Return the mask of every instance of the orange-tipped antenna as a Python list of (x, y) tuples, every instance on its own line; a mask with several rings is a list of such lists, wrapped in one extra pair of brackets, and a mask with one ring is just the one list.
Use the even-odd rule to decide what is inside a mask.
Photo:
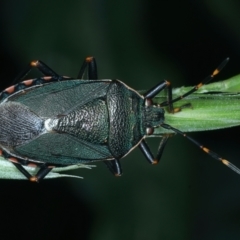
[(196, 91), (201, 87), (206, 84), (208, 83), (225, 67), (229, 60), (229, 58), (226, 58), (214, 71), (201, 82), (193, 87), (192, 89), (184, 94), (173, 99), (169, 102), (170, 101), (166, 101), (162, 103), (161, 102), (161, 106), (168, 106), (168, 105), (178, 101), (182, 99)]
[(210, 155), (213, 158), (221, 162), (226, 166), (230, 168), (232, 170), (238, 174), (240, 174), (240, 169), (227, 160), (223, 158), (216, 153), (207, 148), (189, 136), (181, 131), (167, 124), (164, 123), (160, 125), (162, 126), (162, 127), (173, 131), (179, 134), (188, 139), (196, 145), (206, 153)]

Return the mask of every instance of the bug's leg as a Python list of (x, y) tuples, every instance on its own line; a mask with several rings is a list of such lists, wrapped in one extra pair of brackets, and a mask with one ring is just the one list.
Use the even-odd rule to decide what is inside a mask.
[(169, 93), (168, 94), (169, 97), (171, 97), (172, 91), (170, 82), (169, 82), (165, 80), (163, 81), (162, 81), (155, 86), (150, 89), (145, 93), (143, 95), (145, 99), (151, 99), (153, 98), (160, 92), (164, 89), (167, 88)]
[[(175, 108), (173, 107), (173, 103), (178, 101), (182, 99), (196, 91), (202, 86), (205, 84), (206, 84), (212, 80), (225, 66), (228, 63), (229, 59), (230, 58), (226, 58), (214, 71), (201, 82), (195, 86), (189, 91), (182, 95), (173, 99), (172, 96), (172, 87), (170, 82), (168, 81), (163, 81), (161, 82), (157, 85), (144, 94), (145, 99), (151, 99), (154, 97), (161, 91), (165, 88), (167, 88), (167, 101), (161, 103), (160, 105), (161, 107), (166, 106), (168, 106), (171, 113), (175, 113), (181, 111), (182, 108), (186, 106), (184, 105), (183, 107)], [(189, 104), (185, 105), (188, 106), (189, 106)]]
[(149, 90), (143, 95), (145, 99), (151, 101), (150, 105), (151, 104), (152, 106), (152, 98), (153, 98), (160, 92), (164, 89), (167, 89), (167, 102), (166, 100), (168, 107), (169, 105), (169, 111), (172, 112), (176, 112), (179, 110), (174, 110), (172, 100), (172, 86), (170, 82), (166, 80), (164, 80)]
[(21, 161), (20, 159), (19, 163), (15, 162), (13, 162), (11, 161), (18, 170), (30, 181), (34, 182), (38, 182), (42, 180), (52, 169), (53, 168), (49, 168), (45, 165), (42, 165), (38, 171), (36, 175), (31, 175), (21, 164), (20, 165)]
[[(23, 159), (19, 159), (15, 157), (12, 157), (8, 154), (4, 152), (3, 151), (1, 155), (3, 156), (11, 162), (28, 180), (34, 182), (38, 182), (41, 180), (52, 170), (53, 166), (49, 167), (45, 164), (40, 165), (40, 166), (36, 164)], [(23, 165), (28, 166), (35, 167), (35, 168), (39, 167), (40, 168), (37, 173), (36, 175), (31, 175), (23, 166)]]
[(158, 151), (156, 157), (154, 157), (150, 149), (145, 140), (141, 140), (143, 141), (139, 144), (139, 147), (142, 152), (145, 156), (149, 163), (153, 164), (157, 164), (160, 160), (164, 149), (167, 142), (170, 136), (171, 135), (167, 134), (165, 136), (164, 134), (159, 145)]
[(112, 173), (116, 176), (120, 176), (122, 175), (122, 171), (121, 166), (119, 160), (115, 159), (113, 160), (108, 160), (104, 161), (104, 162)]
[(169, 106), (169, 109), (170, 113), (176, 113), (182, 111), (183, 108), (192, 108), (192, 107), (191, 103), (188, 103), (184, 104), (178, 107), (173, 107), (172, 105), (172, 109), (171, 111)]
[(51, 167), (52, 168), (45, 166), (47, 165), (42, 165), (36, 175), (32, 176), (30, 180), (31, 181), (38, 182), (42, 180), (53, 168)]
[(139, 147), (142, 152), (145, 156), (146, 158), (149, 162), (149, 163), (154, 164), (156, 164), (156, 161), (152, 153), (145, 140), (141, 140), (143, 141), (139, 144)]
[(35, 68), (39, 70), (44, 76), (51, 76), (57, 79), (60, 77), (59, 75), (44, 63), (42, 61), (38, 60), (33, 60), (35, 61), (31, 61), (25, 69), (14, 79), (13, 84), (16, 83), (21, 82), (30, 71)]
[(167, 142), (172, 135), (170, 134), (166, 134), (165, 136), (164, 134), (159, 145), (158, 150), (156, 157), (157, 164), (159, 162), (163, 153), (165, 147), (167, 143)]
[(30, 178), (31, 180), (32, 176), (22, 165), (18, 163), (12, 162), (15, 166), (27, 179), (31, 181)]
[(98, 78), (97, 70), (97, 66), (96, 61), (94, 57), (86, 57), (82, 65), (77, 78), (82, 79), (83, 79), (86, 69), (88, 69), (88, 77), (86, 77), (90, 80), (97, 80)]

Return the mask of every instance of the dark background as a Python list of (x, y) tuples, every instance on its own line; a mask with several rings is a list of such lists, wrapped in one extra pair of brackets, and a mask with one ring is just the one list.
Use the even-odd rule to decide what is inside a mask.
[[(115, 1), (109, 0), (74, 1), (24, 0), (19, 1), (7, 0), (1, 1), (0, 12), (0, 83), (2, 89), (10, 85), (15, 76), (23, 69), (30, 60), (41, 59), (60, 74), (76, 77), (85, 56), (94, 55), (98, 62), (99, 75), (100, 79), (119, 78), (135, 89), (147, 89), (164, 79), (171, 80), (173, 86), (194, 85), (210, 73), (225, 57), (230, 57), (231, 61), (216, 80), (226, 79), (239, 73), (240, 53), (240, 4), (239, 0), (170, 1), (148, 0)], [(182, 239), (207, 240), (240, 239), (240, 176), (210, 158), (181, 136), (176, 136), (169, 141), (162, 160), (158, 166), (150, 166), (137, 148), (122, 161), (124, 173), (121, 178), (114, 178), (102, 163), (98, 163), (94, 170), (81, 170), (72, 173), (83, 176), (84, 180), (74, 179), (46, 180), (39, 184), (34, 184), (27, 181), (0, 180), (0, 200), (1, 210), (0, 239), (15, 239), (20, 237), (27, 239), (92, 239), (105, 240), (112, 239), (163, 240)], [(190, 134), (195, 138), (240, 167), (239, 134), (239, 127), (225, 130)], [(151, 147), (156, 149), (160, 139), (151, 139)]]

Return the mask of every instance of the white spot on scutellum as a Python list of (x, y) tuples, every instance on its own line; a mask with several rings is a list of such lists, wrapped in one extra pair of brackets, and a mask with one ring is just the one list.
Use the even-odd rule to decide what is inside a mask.
[(50, 118), (46, 120), (45, 119), (44, 126), (47, 132), (51, 132), (55, 130), (52, 129), (57, 125), (58, 119), (52, 119)]

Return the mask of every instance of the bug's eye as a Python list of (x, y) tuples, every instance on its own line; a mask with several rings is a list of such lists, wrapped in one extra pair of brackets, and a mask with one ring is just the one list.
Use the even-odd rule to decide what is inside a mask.
[(152, 99), (146, 98), (144, 104), (145, 102), (145, 106), (152, 106), (153, 104), (153, 103)]
[(154, 128), (150, 127), (147, 127), (146, 130), (146, 135), (152, 135), (154, 132)]

